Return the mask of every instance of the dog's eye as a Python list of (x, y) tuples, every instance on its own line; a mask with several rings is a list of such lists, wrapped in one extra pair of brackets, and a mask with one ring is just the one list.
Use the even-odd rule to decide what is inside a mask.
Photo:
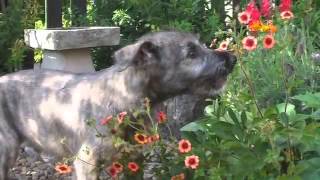
[(188, 43), (187, 48), (188, 46), (188, 50), (187, 57), (190, 58), (196, 58), (197, 54), (197, 46), (193, 43)]

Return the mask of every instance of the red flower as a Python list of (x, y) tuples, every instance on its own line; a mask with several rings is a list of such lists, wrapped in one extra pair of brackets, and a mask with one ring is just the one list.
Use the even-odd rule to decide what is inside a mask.
[(166, 122), (167, 118), (167, 116), (163, 111), (159, 111), (161, 112), (158, 112), (157, 117), (158, 123), (162, 123)]
[(249, 51), (251, 51), (255, 49), (256, 49), (257, 45), (257, 39), (253, 36), (248, 36), (246, 37), (242, 40), (243, 48)]
[(276, 42), (273, 36), (271, 35), (266, 35), (263, 40), (263, 42), (264, 48), (268, 49), (273, 48)]
[(238, 19), (241, 24), (248, 24), (250, 21), (250, 13), (249, 13), (246, 11), (242, 12), (241, 11), (238, 15)]
[(122, 164), (118, 162), (114, 162), (112, 165), (112, 167), (114, 167), (116, 169), (117, 173), (121, 173), (123, 170), (123, 165)]
[(180, 140), (178, 144), (179, 144), (179, 149), (180, 153), (186, 153), (191, 151), (192, 147), (190, 141), (185, 139), (181, 139), (183, 140)]
[(148, 143), (148, 137), (146, 135), (140, 134), (139, 135), (138, 133), (134, 135), (134, 137), (135, 141), (139, 143), (140, 144), (144, 144)]
[(199, 165), (199, 157), (194, 155), (190, 155), (192, 156), (187, 156), (185, 159), (185, 165), (187, 168), (196, 169)]
[(283, 11), (283, 13), (282, 11), (280, 15), (282, 20), (289, 20), (293, 18), (294, 16), (292, 12), (290, 11)]
[(227, 41), (222, 41), (220, 44), (218, 49), (215, 49), (221, 51), (226, 51), (228, 48), (229, 42)]
[(107, 171), (109, 175), (113, 178), (116, 178), (118, 174), (118, 173), (117, 169), (113, 166), (111, 166), (107, 168)]
[(251, 1), (247, 6), (246, 11), (247, 12), (249, 13), (251, 18), (250, 19), (249, 24), (255, 22), (255, 21), (259, 21), (260, 17), (260, 13), (258, 8), (257, 8), (255, 4), (255, 0)]
[(127, 112), (123, 111), (125, 112), (122, 112), (118, 114), (118, 118), (117, 119), (119, 124), (123, 123), (124, 119), (127, 114)]
[(55, 170), (61, 174), (67, 174), (72, 172), (72, 170), (71, 166), (69, 166), (65, 164), (59, 164), (55, 166)]
[(154, 135), (150, 136), (148, 138), (148, 143), (152, 143), (158, 141), (160, 138), (159, 134)]
[(292, 1), (290, 0), (281, 0), (279, 7), (280, 12), (289, 11), (293, 10), (292, 9)]
[(261, 11), (261, 13), (264, 17), (269, 18), (271, 14), (271, 4), (270, 0), (262, 0)]
[(133, 162), (129, 162), (128, 164), (128, 168), (133, 172), (137, 172), (139, 169), (139, 167), (137, 163)]
[(171, 180), (185, 180), (185, 176), (184, 173), (181, 173), (172, 177), (171, 176)]
[(100, 125), (106, 125), (107, 124), (112, 120), (113, 116), (111, 115), (106, 117), (100, 121)]

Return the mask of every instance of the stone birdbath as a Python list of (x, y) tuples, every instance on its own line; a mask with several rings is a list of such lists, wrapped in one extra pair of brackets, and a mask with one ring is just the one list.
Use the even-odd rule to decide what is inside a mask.
[(29, 46), (33, 48), (38, 48), (43, 50), (43, 60), (41, 65), (41, 69), (48, 69), (59, 70), (76, 73), (86, 73), (95, 71), (90, 53), (90, 48), (94, 47), (118, 45), (120, 40), (120, 27), (77, 27), (75, 28), (69, 28), (65, 29), (61, 28), (35, 29), (26, 29), (24, 32), (24, 37), (25, 43)]

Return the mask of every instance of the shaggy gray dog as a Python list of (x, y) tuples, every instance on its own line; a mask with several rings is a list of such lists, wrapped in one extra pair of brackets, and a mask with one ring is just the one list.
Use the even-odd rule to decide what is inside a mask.
[[(115, 152), (110, 138), (101, 139), (96, 137), (96, 131), (86, 125), (86, 120), (93, 118), (99, 120), (109, 115), (114, 114), (140, 106), (142, 98), (149, 97), (153, 103), (162, 102), (168, 98), (187, 93), (209, 96), (214, 95), (222, 89), (227, 79), (227, 75), (231, 72), (236, 61), (236, 57), (226, 52), (213, 51), (203, 46), (195, 36), (189, 33), (171, 32), (159, 32), (144, 36), (135, 43), (127, 46), (117, 51), (114, 56), (116, 63), (110, 68), (91, 74), (75, 74), (46, 70), (38, 71), (26, 70), (0, 77), (0, 180), (6, 180), (8, 169), (14, 164), (19, 147), (23, 142), (27, 142), (37, 149), (54, 155), (58, 157), (65, 157), (76, 153), (80, 159), (74, 161), (75, 179), (88, 180), (97, 179), (97, 172), (93, 171), (99, 157), (111, 157)], [(107, 127), (101, 127), (97, 121), (97, 128), (102, 129)], [(107, 128), (105, 131), (111, 133)], [(64, 143), (60, 142), (65, 139)]]

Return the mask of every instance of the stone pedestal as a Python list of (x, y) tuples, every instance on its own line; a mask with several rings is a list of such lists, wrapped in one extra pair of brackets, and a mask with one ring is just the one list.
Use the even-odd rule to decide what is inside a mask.
[(77, 73), (84, 73), (93, 72), (95, 71), (90, 54), (90, 49), (88, 48), (84, 48), (82, 49), (60, 50), (61, 51), (45, 50), (44, 49), (44, 53), (43, 62), (41, 68), (48, 69), (60, 70), (72, 72)]
[(41, 65), (41, 69), (47, 69), (60, 70), (77, 73), (95, 72), (90, 53), (90, 48), (93, 47), (106, 46), (110, 46), (119, 44), (120, 38), (120, 27), (78, 27), (80, 28), (60, 29), (55, 29), (57, 28), (40, 30), (30, 29), (26, 29), (24, 38), (27, 45), (33, 48), (38, 48), (43, 50), (44, 56), (43, 61)]

